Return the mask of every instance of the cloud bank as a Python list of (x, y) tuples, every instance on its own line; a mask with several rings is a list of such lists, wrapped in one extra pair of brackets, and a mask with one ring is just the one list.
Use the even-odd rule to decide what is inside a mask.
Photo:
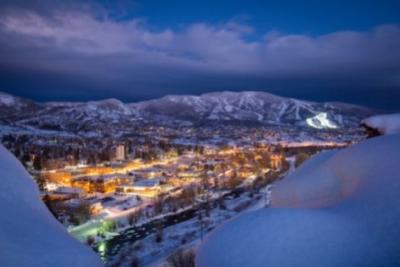
[[(117, 20), (87, 9), (56, 9), (49, 14), (30, 9), (14, 8), (2, 13), (0, 19), (0, 70), (12, 77), (24, 76), (30, 81), (37, 77), (53, 79), (53, 84), (57, 85), (57, 80), (66, 82), (69, 86), (67, 92), (79, 88), (78, 83), (88, 91), (99, 92), (115, 88), (118, 92), (139, 97), (151, 96), (151, 92), (166, 93), (172, 88), (194, 92), (225, 87), (236, 82), (244, 89), (263, 89), (248, 86), (293, 88), (297, 81), (307, 81), (302, 88), (308, 84), (315, 87), (326, 84), (355, 87), (362, 92), (366, 88), (394, 88), (398, 93), (400, 86), (400, 25), (380, 25), (365, 32), (349, 31), (334, 32), (318, 36), (280, 33), (273, 31), (254, 37), (254, 29), (249, 25), (233, 20), (215, 25), (203, 22), (183, 26), (179, 29), (168, 28), (155, 30), (143, 18), (134, 18), (123, 20)], [(2, 79), (3, 83), (7, 84), (7, 79)]]

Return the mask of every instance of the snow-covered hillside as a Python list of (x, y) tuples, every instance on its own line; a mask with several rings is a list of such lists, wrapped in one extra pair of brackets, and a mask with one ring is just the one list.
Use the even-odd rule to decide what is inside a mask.
[[(309, 125), (306, 120), (318, 116), (324, 116), (325, 121), (329, 121), (330, 125), (338, 125), (342, 126), (357, 125), (360, 119), (365, 117), (367, 113), (372, 114), (371, 110), (357, 106), (340, 103), (321, 103), (299, 100), (277, 96), (269, 93), (263, 92), (246, 91), (244, 92), (219, 92), (209, 93), (198, 96), (194, 96), (188, 95), (184, 96), (176, 95), (168, 96), (158, 99), (139, 103), (131, 106), (137, 109), (144, 115), (159, 115), (181, 119), (200, 121), (227, 121), (231, 120), (242, 121), (248, 121), (269, 124), (295, 124), (301, 126)], [(324, 124), (319, 124), (320, 128), (324, 128)]]
[(42, 107), (41, 105), (34, 102), (30, 100), (14, 96), (6, 93), (0, 92), (0, 121), (3, 120), (14, 121), (21, 117), (28, 116), (31, 114), (34, 114), (39, 111)]
[(370, 139), (347, 149), (320, 154), (311, 159), (291, 175), (278, 183), (273, 190), (272, 199), (273, 208), (263, 209), (245, 214), (219, 228), (209, 235), (197, 254), (197, 267), (239, 266), (256, 267), (301, 267), (318, 266), (329, 267), (380, 266), (393, 267), (400, 266), (400, 229), (398, 225), (400, 218), (400, 200), (399, 196), (400, 186), (400, 134), (394, 134)]
[(0, 92), (0, 103), (1, 105), (10, 106), (14, 104), (15, 104), (16, 100), (14, 97), (8, 94), (7, 94)]
[(363, 120), (362, 123), (366, 126), (376, 130), (381, 134), (389, 134), (400, 133), (400, 114), (390, 114), (388, 115), (379, 115), (373, 116)]
[(188, 95), (172, 95), (157, 99), (136, 103), (125, 104), (115, 99), (108, 99), (100, 101), (80, 102), (59, 102), (39, 103), (5, 94), (0, 94), (0, 118), (7, 126), (11, 125), (26, 128), (32, 127), (36, 129), (75, 132), (83, 132), (95, 129), (113, 128), (132, 124), (138, 120), (155, 123), (177, 122), (182, 121), (204, 125), (206, 123), (214, 124), (223, 121), (251, 123), (270, 125), (280, 125), (301, 126), (317, 128), (357, 127), (360, 120), (374, 114), (371, 110), (357, 106), (340, 103), (321, 103), (305, 101), (282, 97), (263, 92), (221, 92), (209, 93), (198, 96)]
[(0, 145), (0, 250), (0, 266), (15, 267), (51, 267), (55, 266), (60, 267), (86, 267), (103, 266), (97, 256), (92, 250), (71, 237), (64, 228), (50, 213), (40, 199), (39, 192), (35, 184), (21, 164), (4, 147)]

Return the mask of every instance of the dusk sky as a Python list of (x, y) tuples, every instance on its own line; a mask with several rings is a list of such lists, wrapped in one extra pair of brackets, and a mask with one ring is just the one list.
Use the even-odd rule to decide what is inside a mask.
[(39, 1), (1, 0), (0, 5), (0, 90), (41, 101), (58, 100), (90, 100), (114, 97), (126, 102), (130, 102), (159, 97), (169, 94), (199, 94), (204, 92), (229, 90), (233, 91), (254, 90), (266, 91), (281, 95), (319, 101), (343, 101), (391, 110), (400, 110), (400, 1), (339, 1), (289, 1), (158, 1), (154, 0), (138, 1)]

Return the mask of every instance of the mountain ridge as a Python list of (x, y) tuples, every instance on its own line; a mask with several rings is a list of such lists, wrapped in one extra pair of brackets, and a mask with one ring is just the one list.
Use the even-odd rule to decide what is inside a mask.
[(219, 91), (208, 92), (200, 94), (168, 94), (161, 97), (146, 100), (136, 101), (130, 101), (126, 102), (116, 97), (104, 98), (96, 100), (80, 101), (38, 101), (25, 97), (18, 96), (4, 91), (0, 91), (0, 106), (1, 104), (2, 96), (9, 97), (26, 100), (33, 102), (39, 105), (72, 105), (83, 104), (91, 102), (103, 102), (111, 100), (120, 102), (125, 105), (136, 105), (141, 103), (145, 103), (151, 101), (160, 100), (164, 98), (168, 98), (197, 97), (199, 98), (203, 96), (215, 95), (220, 94), (220, 95), (227, 94), (258, 94), (268, 95), (272, 97), (283, 99), (290, 99), (303, 102), (313, 103), (338, 104), (342, 105), (351, 106), (372, 110), (376, 110), (378, 109), (368, 107), (363, 105), (339, 101), (316, 101), (308, 100), (297, 98), (281, 96), (279, 95), (263, 91), (246, 90), (242, 91), (234, 91), (225, 90)]
[(280, 125), (311, 126), (317, 128), (324, 128), (324, 126), (341, 127), (354, 127), (364, 118), (376, 113), (374, 110), (361, 106), (339, 102), (316, 102), (284, 97), (261, 91), (245, 91), (239, 92), (223, 91), (206, 93), (199, 95), (168, 95), (155, 99), (130, 103), (125, 103), (115, 98), (84, 102), (37, 102), (27, 99), (0, 92), (0, 120), (9, 124), (27, 125), (41, 129), (46, 129), (70, 131), (88, 131), (92, 128), (97, 128), (108, 124), (129, 123), (140, 121), (145, 121), (158, 124), (180, 121), (196, 124), (223, 122), (255, 123), (265, 125)]

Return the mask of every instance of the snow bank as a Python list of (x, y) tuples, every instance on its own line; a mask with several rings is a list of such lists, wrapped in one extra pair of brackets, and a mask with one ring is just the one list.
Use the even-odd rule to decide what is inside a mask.
[(289, 177), (276, 185), (272, 197), (273, 208), (246, 213), (218, 228), (208, 236), (200, 248), (197, 257), (197, 267), (237, 267), (241, 266), (254, 267), (301, 267), (318, 266), (323, 267), (386, 266), (390, 267), (400, 266), (400, 229), (398, 225), (400, 218), (400, 171), (400, 135), (394, 134), (370, 139), (352, 147), (334, 152), (323, 153), (313, 158)]
[(86, 267), (103, 266), (97, 256), (91, 249), (80, 243), (69, 235), (62, 225), (57, 222), (41, 201), (39, 196), (39, 192), (35, 184), (21, 164), (0, 144), (0, 262), (0, 266), (15, 267), (33, 266), (38, 267), (51, 267), (55, 266), (60, 267)]
[(366, 126), (377, 130), (379, 133), (384, 134), (389, 134), (400, 133), (400, 114), (390, 114), (388, 115), (379, 115), (370, 117), (362, 121), (362, 124), (366, 125)]

